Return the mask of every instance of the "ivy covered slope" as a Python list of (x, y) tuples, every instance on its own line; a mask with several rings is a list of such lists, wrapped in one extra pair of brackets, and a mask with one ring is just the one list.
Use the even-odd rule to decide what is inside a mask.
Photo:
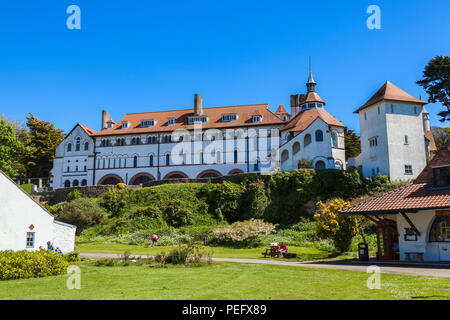
[(148, 239), (152, 232), (163, 232), (169, 230), (178, 230), (181, 237), (185, 236), (205, 235), (213, 226), (225, 225), (254, 218), (287, 227), (296, 224), (304, 217), (311, 218), (316, 204), (319, 200), (324, 201), (336, 197), (348, 200), (355, 197), (376, 192), (384, 192), (394, 187), (386, 177), (380, 176), (368, 179), (362, 179), (357, 171), (324, 170), (320, 171), (301, 169), (290, 172), (281, 173), (271, 176), (258, 175), (250, 176), (236, 176), (223, 183), (185, 184), (172, 184), (136, 189), (113, 190), (96, 199), (80, 198), (72, 195), (64, 202), (50, 208), (57, 215), (59, 220), (75, 224), (79, 227), (77, 231), (81, 232), (89, 238), (98, 235), (122, 235), (134, 233), (133, 239), (144, 238)]

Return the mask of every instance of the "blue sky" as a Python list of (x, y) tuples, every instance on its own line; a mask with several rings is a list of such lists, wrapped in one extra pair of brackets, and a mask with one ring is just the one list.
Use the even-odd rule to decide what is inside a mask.
[[(351, 129), (359, 131), (358, 117), (351, 112), (362, 105), (387, 79), (414, 96), (427, 98), (426, 93), (415, 82), (421, 77), (424, 66), (435, 55), (450, 55), (450, 2), (446, 0), (416, 1), (367, 1), (363, 0), (329, 1), (238, 1), (234, 0), (196, 1), (147, 1), (43, 0), (37, 1), (3, 2), (0, 11), (0, 113), (24, 122), (29, 111), (43, 120), (51, 121), (67, 133), (78, 121), (98, 131), (102, 108), (109, 110), (113, 119), (118, 121), (126, 113), (188, 108), (192, 107), (194, 93), (201, 93), (205, 107), (260, 103), (268, 103), (274, 112), (280, 103), (288, 109), (290, 94), (304, 93), (308, 70), (308, 56), (312, 57), (313, 70), (318, 92), (327, 104), (327, 110)], [(81, 30), (68, 30), (66, 26), (66, 7), (76, 3), (81, 9)], [(381, 30), (368, 30), (366, 8), (373, 3), (381, 8)], [(427, 105), (433, 125), (443, 126), (436, 114), (442, 109), (439, 104)]]

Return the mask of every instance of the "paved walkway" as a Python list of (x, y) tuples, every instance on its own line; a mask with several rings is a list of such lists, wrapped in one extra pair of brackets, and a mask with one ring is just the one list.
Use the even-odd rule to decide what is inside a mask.
[[(212, 258), (213, 261), (223, 262), (246, 263), (264, 264), (301, 267), (338, 270), (362, 271), (366, 273), (368, 265), (377, 265), (375, 264), (370, 264), (364, 265), (352, 263), (351, 261), (345, 261), (305, 262), (294, 262), (278, 260), (260, 259), (249, 259), (227, 258)], [(432, 276), (450, 278), (450, 268), (437, 265), (428, 267), (396, 265), (387, 265), (379, 264), (380, 270), (381, 273), (409, 275)], [(107, 258), (118, 258), (122, 256), (119, 254), (95, 253), (81, 253), (82, 257), (94, 259)], [(131, 255), (130, 258), (147, 258), (152, 256), (142, 255)]]

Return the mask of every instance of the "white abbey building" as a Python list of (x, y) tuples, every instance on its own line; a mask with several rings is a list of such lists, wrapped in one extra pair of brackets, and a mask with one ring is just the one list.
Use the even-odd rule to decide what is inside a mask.
[(403, 181), (415, 179), (426, 166), (426, 156), (431, 156), (436, 149), (429, 122), (429, 115), (423, 106), (427, 103), (414, 97), (387, 81), (366, 103), (355, 111), (359, 116), (360, 125), (361, 153), (356, 159), (349, 159), (349, 164), (362, 167), (363, 177), (375, 176), (379, 173), (389, 177), (391, 181)]
[(119, 122), (114, 122), (107, 111), (102, 112), (102, 126), (100, 132), (90, 129), (80, 124), (76, 125), (57, 148), (51, 175), (51, 188), (124, 183), (131, 185), (139, 184), (152, 180), (187, 178), (203, 178), (254, 172), (272, 172), (279, 169), (286, 171), (297, 169), (299, 159), (311, 160), (315, 169), (345, 169), (344, 125), (333, 117), (324, 109), (325, 103), (314, 90), (316, 85), (310, 72), (306, 94), (291, 95), (291, 115), (287, 113), (282, 104), (274, 114), (266, 104), (203, 108), (201, 96), (195, 95), (194, 108), (182, 110), (138, 113), (127, 114)]

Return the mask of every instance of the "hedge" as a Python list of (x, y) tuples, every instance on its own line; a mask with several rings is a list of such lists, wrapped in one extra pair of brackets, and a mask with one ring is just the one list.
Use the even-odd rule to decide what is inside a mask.
[(15, 252), (10, 250), (8, 251), (0, 251), (0, 280), (23, 279), (27, 278), (51, 276), (54, 275), (60, 275), (66, 273), (69, 264), (60, 254), (45, 250), (35, 251), (30, 252), (25, 250)]

